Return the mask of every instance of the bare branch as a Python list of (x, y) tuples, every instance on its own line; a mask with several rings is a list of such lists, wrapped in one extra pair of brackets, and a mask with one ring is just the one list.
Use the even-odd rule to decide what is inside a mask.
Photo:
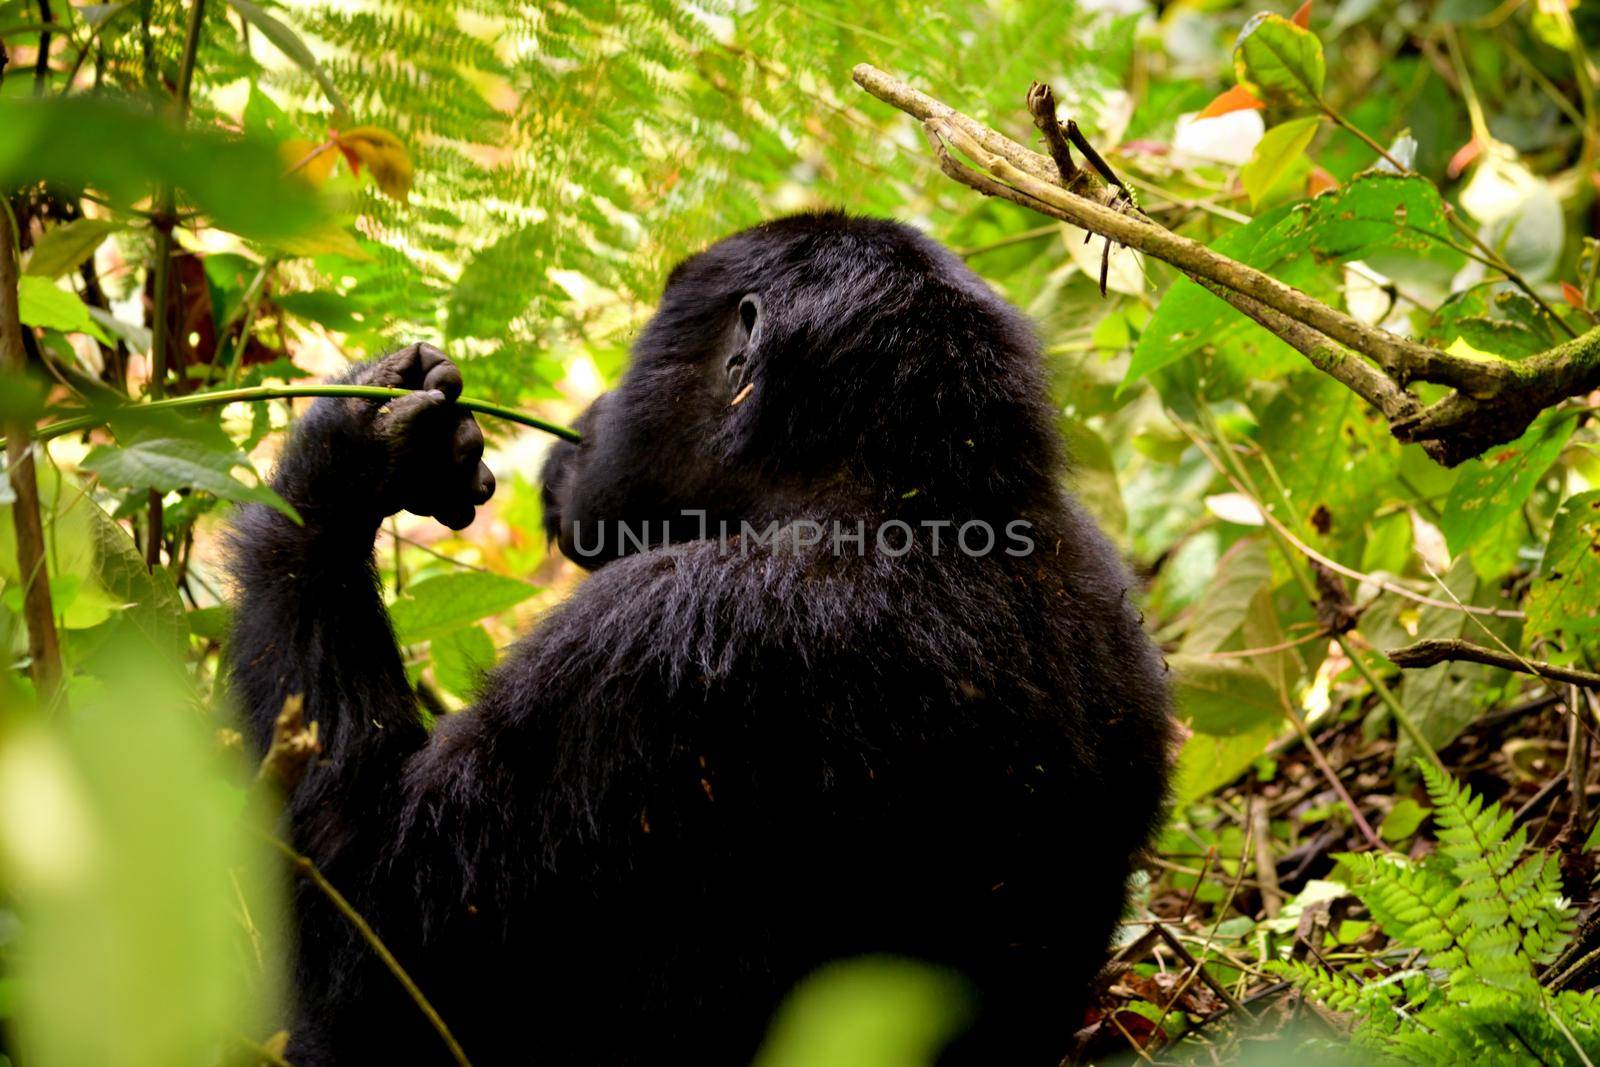
[[(1448, 467), (1521, 435), (1539, 412), (1565, 399), (1600, 388), (1600, 329), (1519, 363), (1454, 355), (1368, 325), (1261, 272), (1169, 230), (1120, 203), (1121, 189), (1106, 187), (1092, 169), (1075, 164), (1048, 86), (1031, 86), (1026, 102), (1052, 156), (1040, 155), (868, 64), (855, 67), (854, 78), (867, 92), (922, 121), (945, 175), (986, 195), (1003, 198), (1167, 262), (1300, 352), (1310, 363), (1348, 387), (1385, 416), (1399, 441), (1421, 444), (1434, 460)], [(1406, 388), (1414, 380), (1451, 386), (1456, 392), (1426, 408)], [(950, 145), (977, 166), (970, 167), (951, 156)], [(1080, 151), (1090, 148), (1079, 136)]]
[(1541, 661), (1523, 659), (1513, 654), (1493, 649), (1460, 639), (1425, 639), (1410, 645), (1385, 651), (1385, 655), (1396, 665), (1406, 669), (1416, 669), (1430, 667), (1446, 661), (1472, 662), (1533, 675), (1600, 691), (1600, 674)]

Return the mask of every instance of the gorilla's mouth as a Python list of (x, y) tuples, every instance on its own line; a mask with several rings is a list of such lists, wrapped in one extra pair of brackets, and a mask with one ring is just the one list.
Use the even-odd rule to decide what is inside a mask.
[(744, 400), (753, 389), (753, 382), (748, 380), (748, 361), (746, 353), (742, 351), (729, 357), (725, 364), (725, 376), (732, 398), (729, 406), (736, 406)]

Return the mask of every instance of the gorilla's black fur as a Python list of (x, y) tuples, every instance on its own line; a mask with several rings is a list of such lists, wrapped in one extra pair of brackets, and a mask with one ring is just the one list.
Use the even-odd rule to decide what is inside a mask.
[[(1130, 579), (1105, 539), (1061, 490), (1062, 459), (1038, 351), (1025, 320), (947, 251), (903, 225), (823, 213), (775, 221), (728, 238), (676, 268), (621, 385), (582, 417), (583, 444), (558, 446), (546, 467), (547, 526), (569, 552), (594, 543), (584, 524), (672, 521), (673, 544), (589, 559), (603, 565), (507, 655), (472, 707), (424, 731), (383, 607), (371, 554), (381, 517), (403, 507), (462, 526), (492, 489), (475, 424), (451, 403), (461, 379), (439, 352), (415, 345), (352, 376), (420, 390), (388, 406), (325, 398), (298, 425), (273, 482), (305, 517), (303, 528), (259, 505), (242, 511), (234, 528), (237, 627), (231, 645), (232, 681), (260, 746), (286, 696), (302, 692), (326, 749), (290, 802), (294, 838), (378, 930), (482, 1067), (498, 1064), (747, 1063), (776, 1000), (820, 962), (861, 953), (897, 953), (950, 965), (969, 977), (979, 999), (978, 1023), (951, 1055), (979, 1062), (1054, 1063), (1079, 1023), (1082, 993), (1122, 906), (1132, 857), (1147, 841), (1163, 799), (1169, 740), (1165, 672), (1130, 603)], [(300, 888), (294, 1064), (438, 1063), (444, 1049), (367, 947), (315, 891)], [(975, 520), (1000, 532), (995, 550), (975, 556), (956, 547), (956, 528)], [(873, 531), (892, 519), (916, 533), (911, 551), (893, 526), (881, 552)], [(1026, 522), (1031, 554), (1004, 532), (1015, 519)], [(833, 524), (866, 540), (833, 542)]]

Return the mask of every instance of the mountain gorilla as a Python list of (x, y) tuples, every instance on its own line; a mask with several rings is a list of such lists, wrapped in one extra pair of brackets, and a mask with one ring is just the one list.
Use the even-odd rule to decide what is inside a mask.
[[(1130, 602), (1130, 578), (1101, 534), (1062, 490), (1063, 462), (1039, 352), (1025, 320), (946, 250), (904, 225), (819, 213), (773, 221), (724, 240), (676, 267), (621, 384), (581, 417), (582, 443), (556, 445), (543, 473), (547, 528), (563, 550), (596, 570), (484, 679), (476, 705), (425, 729), (386, 615), (372, 557), (379, 522), (402, 508), (462, 528), (494, 490), (477, 424), (457, 405), (461, 374), (437, 349), (417, 344), (355, 370), (347, 380), (416, 390), (398, 401), (320, 399), (297, 425), (272, 482), (305, 524), (258, 505), (241, 511), (232, 534), (238, 619), (230, 650), (232, 681), (260, 747), (286, 697), (302, 693), (325, 749), (288, 804), (294, 839), (391, 947), (477, 1064), (748, 1064), (783, 993), (823, 962), (873, 952), (929, 960), (966, 976), (976, 1009), (947, 1061), (1054, 1064), (1080, 1024), (1084, 993), (1125, 901), (1125, 883), (1163, 804), (1169, 743), (1165, 671)], [(370, 949), (314, 889), (299, 887), (293, 1064), (447, 1063), (444, 1047)]]

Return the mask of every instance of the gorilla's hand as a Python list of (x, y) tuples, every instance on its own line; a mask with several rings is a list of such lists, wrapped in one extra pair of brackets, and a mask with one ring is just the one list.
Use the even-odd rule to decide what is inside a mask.
[(495, 490), (495, 477), (483, 461), (484, 437), (473, 415), (453, 403), (463, 390), (460, 369), (440, 351), (427, 343), (414, 343), (392, 354), (357, 368), (347, 380), (352, 384), (415, 390), (408, 395), (380, 402), (357, 399), (342, 401), (363, 435), (382, 447), (382, 469), (377, 473), (376, 498), (384, 516), (402, 510), (433, 517), (451, 529), (461, 529), (472, 523), (475, 507), (488, 501)]

